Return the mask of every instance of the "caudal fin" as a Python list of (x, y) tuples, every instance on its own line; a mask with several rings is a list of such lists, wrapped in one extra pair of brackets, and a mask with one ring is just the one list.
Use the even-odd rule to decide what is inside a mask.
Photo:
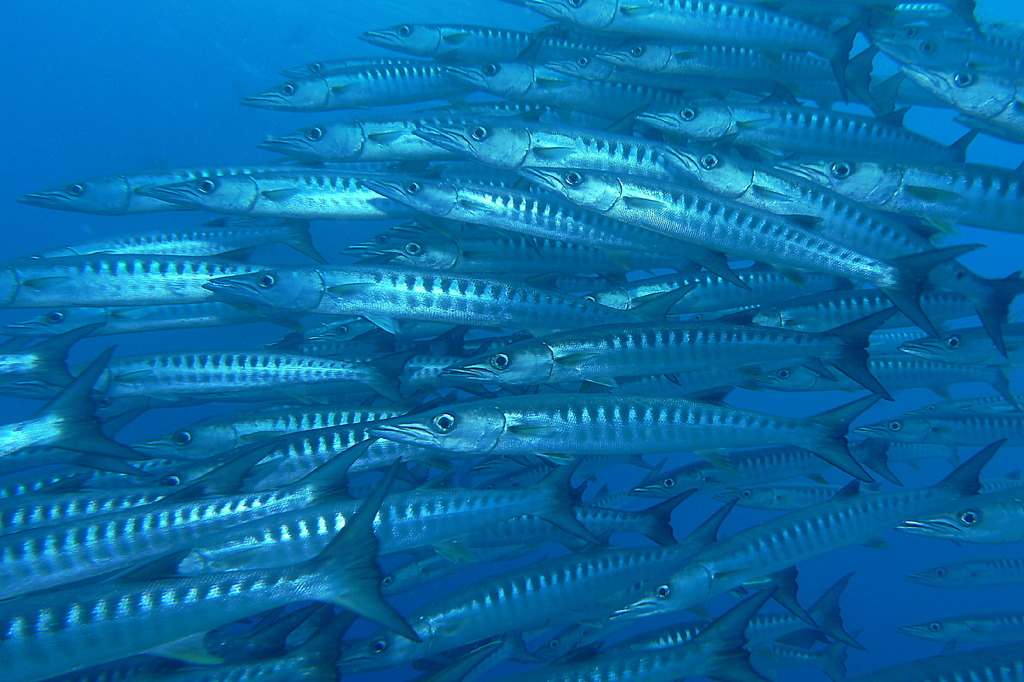
[(870, 372), (868, 366), (869, 355), (867, 350), (871, 333), (896, 313), (896, 308), (890, 308), (829, 330), (827, 334), (837, 337), (839, 341), (839, 346), (834, 357), (830, 361), (834, 367), (864, 387), (888, 400), (894, 399)]
[(816, 443), (804, 447), (831, 464), (860, 480), (870, 483), (874, 480), (850, 453), (846, 437), (852, 420), (877, 402), (881, 396), (869, 396), (811, 417), (812, 421), (823, 429)]
[(891, 263), (899, 269), (897, 286), (881, 288), (884, 292), (897, 307), (915, 324), (932, 337), (939, 337), (940, 333), (924, 312), (920, 303), (920, 296), (925, 287), (931, 270), (941, 263), (957, 258), (980, 247), (982, 245), (970, 244), (933, 250), (892, 259)]

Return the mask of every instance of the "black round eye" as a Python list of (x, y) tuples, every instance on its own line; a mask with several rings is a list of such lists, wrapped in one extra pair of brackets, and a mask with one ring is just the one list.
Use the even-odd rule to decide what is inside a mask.
[(953, 79), (954, 84), (962, 88), (968, 87), (974, 83), (974, 77), (970, 73), (964, 72), (959, 72), (954, 74)]
[(643, 46), (637, 46), (632, 47), (629, 51), (629, 55), (633, 57), (640, 57), (644, 54), (645, 50)]
[(580, 7), (584, 4), (585, 0), (568, 0), (568, 4), (572, 7), (576, 8)]
[(172, 435), (171, 440), (174, 445), (182, 446), (187, 445), (192, 441), (192, 434), (186, 430), (176, 432)]
[(928, 629), (932, 632), (940, 632), (943, 627), (941, 623), (937, 622), (933, 622), (928, 625)]
[(557, 650), (560, 646), (560, 642), (556, 637), (547, 644), (547, 648), (554, 650)]
[(598, 301), (597, 300), (596, 296), (587, 294), (583, 297), (585, 301), (586, 300), (590, 302), (596, 303)]
[(319, 62), (314, 62), (308, 65), (308, 70), (313, 73), (319, 73), (323, 68), (323, 64)]
[(397, 34), (401, 37), (409, 37), (412, 32), (412, 28), (407, 25), (402, 25), (397, 28)]
[(261, 275), (257, 279), (257, 285), (262, 288), (267, 289), (272, 288), (276, 283), (276, 278), (272, 274), (266, 273)]
[(780, 369), (777, 373), (778, 378), (782, 380), (787, 380), (790, 376), (790, 371), (787, 369)]
[(581, 67), (587, 67), (589, 63), (589, 59), (586, 57), (581, 57), (576, 60), (576, 64)]
[(946, 346), (951, 349), (957, 349), (960, 344), (960, 340), (958, 336), (950, 336), (946, 341)]
[(667, 478), (663, 480), (663, 486), (666, 488), (672, 488), (674, 487), (676, 483), (674, 479), (672, 478)]
[(920, 47), (921, 52), (924, 54), (929, 54), (933, 53), (936, 49), (936, 45), (931, 42), (923, 42)]
[(830, 169), (832, 176), (838, 179), (846, 179), (852, 174), (853, 168), (851, 164), (844, 162), (833, 163)]
[(83, 194), (85, 190), (84, 185), (76, 183), (68, 186), (67, 189), (68, 194), (75, 197), (79, 196)]
[(889, 423), (888, 426), (889, 430), (894, 432), (899, 431), (902, 427), (901, 421), (895, 420)]
[(199, 181), (196, 186), (197, 191), (203, 194), (211, 194), (216, 189), (217, 185), (215, 181), (209, 178), (206, 178)]
[(751, 495), (753, 494), (751, 490), (743, 490), (741, 493), (740, 497), (744, 499), (748, 499), (753, 496)]
[(510, 363), (509, 357), (506, 354), (500, 353), (490, 357), (490, 362), (491, 366), (500, 371), (506, 369)]
[(410, 194), (415, 194), (419, 192), (422, 188), (420, 184), (416, 182), (410, 182), (406, 187), (406, 191)]
[(487, 64), (482, 69), (482, 73), (486, 76), (493, 76), (497, 74), (500, 70), (500, 66), (497, 64)]
[(394, 577), (390, 575), (383, 577), (382, 582), (383, 587), (387, 587), (393, 584), (394, 582)]
[(370, 645), (370, 649), (372, 653), (377, 654), (381, 654), (385, 652), (388, 647), (388, 643), (384, 640), (377, 640)]
[(334, 329), (336, 335), (343, 336), (348, 333), (348, 328), (344, 324), (339, 326)]
[(912, 26), (908, 26), (902, 29), (903, 35), (908, 38), (912, 38), (916, 36), (918, 32), (917, 28)]
[(934, 572), (936, 576), (941, 578), (945, 576), (947, 571), (943, 568), (937, 568)]
[(380, 245), (386, 245), (389, 240), (387, 236), (383, 234), (373, 237), (375, 242)]
[(296, 86), (292, 83), (286, 83), (280, 86), (279, 92), (286, 96), (290, 96), (294, 94), (297, 90)]
[(433, 423), (436, 428), (443, 433), (452, 429), (455, 424), (455, 419), (452, 415), (445, 413), (434, 418)]
[(322, 139), (324, 135), (324, 130), (318, 126), (308, 129), (306, 136), (308, 140), (316, 142)]
[(701, 321), (703, 318), (703, 314), (699, 313), (696, 313), (691, 315), (689, 319), (692, 321)]
[(482, 126), (477, 126), (472, 130), (470, 134), (472, 138), (477, 141), (481, 141), (486, 139), (489, 135), (489, 131), (486, 127)]
[(691, 121), (696, 118), (697, 112), (692, 108), (688, 107), (680, 110), (680, 116), (682, 120), (687, 122)]
[(55, 310), (50, 312), (46, 313), (44, 320), (49, 323), (61, 323), (64, 319), (64, 313)]
[(180, 477), (176, 475), (168, 475), (161, 480), (161, 485), (168, 487), (172, 487), (180, 485), (182, 481)]
[(701, 166), (706, 169), (709, 170), (716, 168), (720, 162), (719, 158), (714, 154), (709, 153), (701, 156), (699, 160)]
[(410, 242), (405, 245), (404, 249), (405, 253), (412, 256), (416, 256), (422, 253), (422, 247), (418, 243), (414, 242)]
[(670, 587), (667, 585), (660, 585), (655, 589), (655, 594), (658, 599), (666, 599), (670, 595), (671, 591)]
[(980, 515), (977, 511), (973, 510), (966, 510), (960, 514), (960, 520), (965, 524), (969, 525), (973, 525), (977, 523), (980, 519)]
[(575, 171), (568, 171), (564, 176), (565, 183), (570, 186), (577, 186), (583, 183), (583, 178), (581, 174)]

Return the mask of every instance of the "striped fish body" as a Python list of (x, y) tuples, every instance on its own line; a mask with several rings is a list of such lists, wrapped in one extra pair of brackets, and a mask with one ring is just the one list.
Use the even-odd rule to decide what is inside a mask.
[(898, 628), (899, 632), (924, 639), (943, 642), (954, 641), (965, 644), (987, 644), (1013, 642), (1018, 642), (1024, 639), (1024, 614), (1019, 612), (1005, 611), (972, 614), (952, 617), (945, 617), (926, 623)]
[(0, 305), (13, 308), (30, 307), (80, 306), (157, 305), (174, 303), (203, 302), (213, 299), (213, 294), (201, 287), (210, 279), (258, 271), (260, 266), (210, 258), (196, 259), (169, 256), (157, 257), (141, 255), (137, 256), (93, 256), (52, 259), (7, 264), (0, 272)]
[[(759, 325), (810, 332), (823, 332), (891, 307), (893, 302), (881, 292), (876, 290), (856, 290), (839, 292), (826, 292), (795, 298), (772, 305), (763, 306), (754, 315), (753, 322)], [(944, 291), (928, 291), (920, 297), (921, 306), (930, 319), (940, 323), (974, 315), (974, 309), (969, 300), (958, 294)], [(904, 314), (898, 314), (879, 324), (880, 329), (907, 327), (914, 325)]]
[(907, 679), (921, 682), (971, 682), (975, 680), (999, 680), (1009, 682), (1019, 682), (1024, 680), (1024, 646), (1020, 642), (996, 647), (978, 649), (912, 661), (873, 671), (863, 676), (849, 678), (850, 682), (902, 682)]
[(917, 415), (908, 415), (856, 428), (855, 432), (864, 436), (895, 441), (952, 445), (982, 445), (998, 438), (1007, 438), (1010, 445), (1024, 443), (1024, 416), (1020, 413), (1001, 413), (948, 411)]
[(157, 502), (169, 492), (166, 487), (161, 488), (81, 492), (54, 494), (16, 495), (8, 498), (0, 499), (0, 533), (9, 534), (36, 527), (55, 525), (79, 520), (97, 515), (117, 512)]
[(1005, 556), (996, 558), (982, 558), (950, 562), (908, 575), (907, 579), (911, 582), (933, 587), (949, 589), (971, 587), (1009, 585), (1018, 585), (1024, 582), (1024, 557), (1016, 556)]
[(103, 324), (90, 335), (96, 336), (187, 328), (200, 328), (241, 324), (258, 321), (258, 317), (216, 300), (203, 303), (170, 304), (137, 306), (53, 308), (30, 320), (5, 326), (4, 331), (9, 334), (19, 336), (51, 336), (92, 324)]

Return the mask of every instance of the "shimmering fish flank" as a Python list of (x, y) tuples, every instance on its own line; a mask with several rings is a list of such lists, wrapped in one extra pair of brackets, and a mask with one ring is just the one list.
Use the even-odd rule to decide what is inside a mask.
[[(183, 166), (137, 172), (136, 150), (110, 142), (117, 168), (62, 182), (61, 170), (19, 199), (41, 222), (67, 210), (83, 238), (23, 249), (10, 238), (0, 272), (0, 394), (0, 660), (3, 682), (396, 681), (620, 682), (853, 680), (943, 682), (1024, 679), (1024, 526), (1024, 484), (1013, 463), (1024, 447), (1024, 324), (1019, 321), (1022, 269), (991, 256), (1017, 253), (1024, 222), (1024, 173), (1016, 166), (1024, 133), (1024, 25), (989, 22), (974, 0), (512, 0), (418, 7), (362, 0), (330, 8), (331, 42), (306, 25), (286, 45), (307, 53), (240, 101), (265, 129), (252, 145), (281, 159), (257, 165)], [(234, 60), (254, 76), (283, 45), (261, 44), (262, 61)], [(256, 14), (240, 12), (237, 27), (262, 44)], [(208, 64), (232, 51), (211, 37)], [(163, 128), (169, 146), (190, 130)]]

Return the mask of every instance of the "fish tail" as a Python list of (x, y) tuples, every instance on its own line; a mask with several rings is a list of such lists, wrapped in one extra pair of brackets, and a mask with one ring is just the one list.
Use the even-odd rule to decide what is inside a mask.
[(915, 324), (931, 336), (938, 337), (940, 333), (924, 312), (920, 304), (920, 294), (924, 289), (931, 270), (940, 264), (959, 257), (980, 247), (980, 245), (970, 244), (932, 250), (896, 258), (890, 262), (899, 269), (898, 277), (899, 282), (898, 286), (882, 288), (884, 292), (897, 307)]
[(869, 396), (811, 417), (811, 421), (819, 426), (823, 432), (817, 442), (809, 446), (809, 450), (831, 464), (860, 480), (870, 483), (874, 480), (850, 453), (846, 438), (851, 421), (879, 400), (880, 395)]
[(834, 639), (847, 645), (863, 650), (865, 648), (852, 636), (846, 632), (842, 618), (840, 605), (839, 601), (844, 590), (853, 574), (849, 573), (842, 578), (826, 591), (810, 609), (809, 612), (820, 630)]
[(892, 396), (869, 371), (868, 364), (869, 356), (867, 350), (870, 334), (897, 312), (893, 307), (832, 329), (827, 333), (838, 337), (841, 344), (837, 355), (830, 361), (838, 370), (866, 388), (888, 400), (893, 400)]
[(704, 671), (705, 675), (712, 678), (734, 682), (766, 682), (766, 679), (753, 669), (750, 663), (750, 653), (744, 648), (747, 643), (745, 632), (751, 619), (771, 596), (771, 591), (766, 590), (752, 596), (735, 606), (716, 620), (693, 641), (713, 643), (714, 650), (707, 654), (708, 669)]
[(288, 222), (288, 228), (289, 236), (286, 242), (287, 246), (321, 264), (327, 264), (328, 262), (323, 255), (318, 252), (313, 243), (311, 235), (309, 231), (309, 221), (305, 220), (293, 220)]

